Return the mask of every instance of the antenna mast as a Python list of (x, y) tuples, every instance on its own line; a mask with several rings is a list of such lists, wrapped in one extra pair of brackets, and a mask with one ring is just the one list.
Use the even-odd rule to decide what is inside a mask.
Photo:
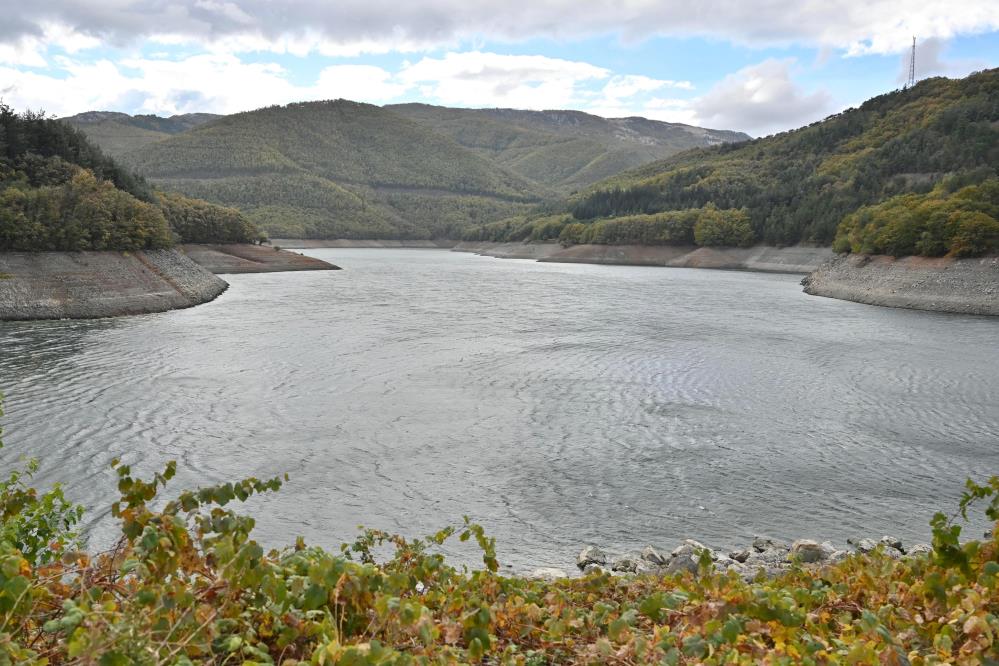
[(908, 80), (905, 87), (909, 88), (915, 85), (915, 69), (916, 47), (916, 37), (913, 35), (913, 39), (910, 59)]

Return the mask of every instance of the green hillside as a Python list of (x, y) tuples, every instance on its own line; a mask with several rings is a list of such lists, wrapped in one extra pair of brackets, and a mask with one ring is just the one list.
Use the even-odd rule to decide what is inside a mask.
[(454, 236), (470, 222), (490, 221), (524, 211), (551, 194), (533, 183), (460, 146), (456, 141), (376, 106), (339, 100), (273, 107), (227, 116), (125, 154), (122, 158), (159, 186), (239, 208), (273, 234), (300, 237), (389, 238), (424, 238)]
[(607, 119), (578, 111), (532, 111), (509, 109), (460, 109), (417, 104), (403, 104), (385, 107), (452, 138), (462, 145), (525, 177), (566, 194), (628, 169), (670, 156), (687, 149), (748, 140), (749, 136), (740, 132), (707, 129), (634, 117)]
[[(806, 127), (759, 140), (690, 151), (613, 177), (572, 198), (560, 217), (551, 218), (550, 211), (471, 231), (466, 237), (499, 240), (534, 237), (559, 238), (570, 243), (588, 233), (577, 225), (616, 226), (615, 234), (588, 234), (607, 237), (618, 243), (668, 243), (684, 234), (652, 233), (636, 221), (636, 216), (646, 216), (649, 223), (666, 224), (661, 214), (670, 211), (700, 211), (711, 205), (722, 211), (742, 211), (748, 218), (753, 241), (777, 245), (802, 243), (831, 244), (841, 222), (864, 206), (870, 206), (907, 193), (925, 194), (948, 177), (974, 184), (996, 174), (999, 163), (999, 70), (987, 70), (959, 80), (940, 78), (926, 79), (912, 88), (890, 93)], [(857, 241), (855, 248), (880, 246)], [(628, 224), (615, 224), (622, 218), (629, 218)], [(839, 248), (852, 247), (845, 240)]]
[(239, 211), (173, 194), (167, 195), (154, 192), (145, 181), (107, 156), (80, 131), (65, 123), (31, 112), (19, 114), (0, 102), (0, 251), (136, 250), (167, 247), (176, 242), (254, 242), (262, 235)]
[(150, 115), (141, 115), (131, 116), (125, 113), (91, 111), (61, 119), (81, 130), (104, 152), (113, 157), (118, 157), (130, 151), (140, 149), (151, 143), (168, 138), (173, 135), (193, 128), (219, 117), (215, 114), (199, 113), (177, 115), (166, 118)]

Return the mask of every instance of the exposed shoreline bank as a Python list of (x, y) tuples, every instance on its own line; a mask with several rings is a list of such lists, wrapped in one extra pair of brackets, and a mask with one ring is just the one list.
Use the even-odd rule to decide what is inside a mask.
[(273, 247), (303, 249), (336, 248), (401, 248), (448, 249), (457, 245), (460, 241), (444, 240), (384, 240), (320, 239), (296, 239), (272, 238), (269, 242)]
[(812, 295), (841, 299), (872, 305), (952, 313), (999, 316), (999, 257), (993, 256), (968, 259), (912, 257), (895, 258), (887, 256), (845, 255), (832, 258), (802, 280), (805, 292)]
[(0, 321), (60, 319), (86, 319), (154, 313), (190, 307), (212, 301), (230, 286), (215, 274), (307, 270), (338, 270), (332, 264), (300, 254), (251, 245), (212, 246), (184, 245), (176, 249), (129, 252), (0, 252)]
[(557, 243), (520, 243), (460, 242), (452, 250), (502, 258), (532, 259), (545, 262), (701, 268), (801, 274), (810, 273), (833, 256), (831, 249), (823, 247), (795, 246), (782, 248), (760, 245), (747, 248), (719, 248), (684, 246), (599, 245), (586, 244), (564, 247)]

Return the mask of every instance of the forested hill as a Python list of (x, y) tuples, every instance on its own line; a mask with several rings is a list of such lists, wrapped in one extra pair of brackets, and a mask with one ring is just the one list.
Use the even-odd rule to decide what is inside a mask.
[(80, 131), (65, 123), (32, 112), (18, 113), (0, 102), (0, 251), (18, 251), (137, 250), (168, 247), (176, 242), (251, 242), (260, 239), (261, 233), (236, 210), (174, 194), (154, 192), (145, 180), (107, 156)]
[(141, 148), (149, 144), (193, 128), (220, 117), (214, 114), (202, 113), (181, 114), (165, 118), (153, 115), (140, 115), (132, 116), (124, 113), (100, 111), (90, 111), (61, 119), (86, 133), (88, 138), (109, 155), (116, 156)]
[(277, 106), (226, 116), (121, 156), (159, 186), (239, 208), (274, 235), (322, 238), (422, 238), (455, 236), (470, 223), (494, 220), (526, 210), (553, 194), (544, 188), (459, 145), (456, 141), (380, 107), (341, 100)]
[[(468, 234), (467, 238), (497, 240), (562, 238), (563, 242), (744, 244), (758, 242), (781, 245), (803, 242), (830, 245), (844, 219), (862, 209), (908, 193), (941, 192), (931, 202), (950, 201), (946, 205), (924, 205), (927, 215), (908, 218), (886, 231), (883, 223), (870, 233), (866, 226), (874, 213), (852, 218), (840, 249), (940, 253), (950, 240), (917, 246), (911, 236), (950, 234), (935, 228), (958, 224), (941, 211), (960, 202), (959, 208), (988, 216), (993, 203), (976, 199), (991, 196), (992, 187), (965, 190), (954, 202), (947, 199), (946, 192), (994, 178), (999, 166), (999, 70), (992, 69), (961, 79), (931, 78), (908, 89), (885, 94), (807, 127), (744, 143), (697, 149), (617, 175), (573, 197), (561, 215), (539, 214), (481, 228)], [(889, 232), (907, 240), (875, 238)], [(702, 240), (694, 237), (699, 221)]]
[(462, 145), (527, 178), (567, 194), (628, 169), (670, 156), (687, 149), (748, 140), (749, 136), (740, 132), (707, 129), (681, 124), (656, 121), (638, 117), (608, 119), (578, 111), (555, 110), (533, 111), (510, 109), (461, 109), (418, 104), (400, 104), (386, 108), (453, 138)]

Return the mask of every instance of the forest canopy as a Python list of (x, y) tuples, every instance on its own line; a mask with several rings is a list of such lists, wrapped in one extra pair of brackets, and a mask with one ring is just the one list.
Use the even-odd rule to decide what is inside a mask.
[(169, 247), (176, 242), (256, 242), (262, 238), (258, 229), (236, 210), (177, 195), (154, 192), (143, 178), (122, 167), (89, 142), (81, 131), (36, 112), (17, 113), (0, 103), (0, 250), (33, 251), (134, 250)]

